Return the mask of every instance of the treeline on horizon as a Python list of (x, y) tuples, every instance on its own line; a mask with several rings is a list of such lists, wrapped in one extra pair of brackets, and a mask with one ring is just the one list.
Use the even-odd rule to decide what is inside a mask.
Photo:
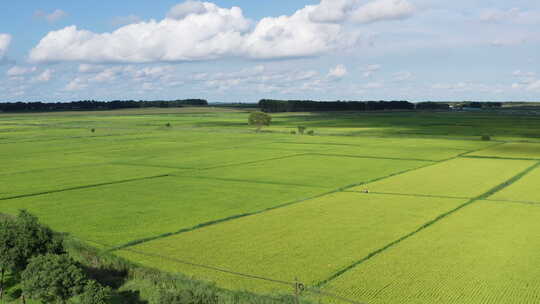
[[(260, 109), (265, 112), (298, 112), (321, 111), (372, 111), (395, 110), (447, 110), (451, 108), (450, 103), (434, 102), (428, 102), (412, 103), (408, 101), (324, 101), (302, 100), (283, 100), (261, 99), (258, 104)], [(465, 102), (459, 107), (464, 108), (488, 108), (501, 107), (503, 103), (497, 102)]]
[(150, 101), (138, 100), (140, 101), (128, 100), (98, 101), (92, 100), (65, 102), (48, 103), (40, 102), (26, 102), (4, 103), (0, 103), (0, 112), (31, 112), (54, 111), (68, 111), (91, 110), (108, 110), (134, 108), (158, 107), (163, 108), (191, 106), (207, 106), (208, 104), (207, 100), (201, 99), (185, 99), (181, 100), (162, 100)]

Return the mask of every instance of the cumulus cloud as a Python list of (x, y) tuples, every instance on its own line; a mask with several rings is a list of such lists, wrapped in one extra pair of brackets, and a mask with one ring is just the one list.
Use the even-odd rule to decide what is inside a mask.
[(331, 78), (341, 78), (347, 75), (348, 72), (346, 67), (342, 64), (338, 64), (337, 66), (331, 69), (330, 70), (327, 76)]
[(104, 33), (96, 33), (72, 26), (48, 33), (30, 53), (29, 57), (32, 62), (54, 62), (65, 61), (139, 63), (208, 60), (229, 57), (244, 57), (256, 59), (267, 59), (312, 56), (357, 45), (360, 39), (357, 33), (347, 30), (343, 23), (349, 21), (368, 23), (384, 20), (403, 18), (412, 14), (415, 8), (406, 0), (375, 0), (366, 4), (360, 0), (322, 0), (318, 5), (308, 5), (291, 15), (263, 18), (256, 23), (245, 17), (240, 7), (222, 8), (213, 3), (190, 0), (174, 6), (168, 13), (166, 18), (160, 21), (152, 20), (138, 23), (135, 17), (133, 23), (123, 26), (112, 32)]
[(48, 33), (30, 53), (30, 59), (35, 62), (75, 61), (98, 62), (138, 62), (181, 61), (204, 60), (236, 55), (242, 46), (242, 34), (249, 29), (249, 21), (244, 17), (240, 8), (236, 7), (229, 9), (220, 8), (213, 3), (200, 3), (207, 9), (201, 14), (190, 14), (182, 19), (167, 18), (161, 21), (152, 20), (122, 27), (113, 32), (100, 34), (84, 30), (80, 30), (75, 26), (70, 26), (60, 30)]
[(35, 12), (34, 15), (36, 17), (45, 19), (48, 23), (53, 23), (67, 16), (66, 12), (60, 9), (57, 9), (50, 13), (48, 13), (40, 10)]
[(379, 21), (401, 19), (409, 17), (415, 12), (415, 8), (408, 0), (376, 0), (366, 3), (362, 0), (322, 0), (310, 14), (311, 19), (316, 22), (344, 22), (348, 21), (362, 23), (371, 23)]
[(415, 11), (415, 7), (411, 3), (406, 0), (375, 0), (359, 7), (355, 11), (351, 13), (351, 20), (362, 23), (371, 23), (386, 20), (390, 20), (403, 19), (411, 16)]
[(5, 55), (6, 54), (11, 42), (11, 35), (2, 33), (0, 33), (0, 59), (2, 59)]
[(114, 26), (122, 26), (135, 23), (138, 23), (142, 21), (142, 19), (138, 16), (132, 14), (132, 15), (123, 16), (119, 16), (115, 17), (111, 20), (111, 24)]
[(208, 6), (203, 3), (199, 1), (188, 0), (188, 1), (178, 4), (171, 8), (167, 15), (168, 18), (180, 20), (192, 14), (200, 15), (204, 14), (208, 12)]

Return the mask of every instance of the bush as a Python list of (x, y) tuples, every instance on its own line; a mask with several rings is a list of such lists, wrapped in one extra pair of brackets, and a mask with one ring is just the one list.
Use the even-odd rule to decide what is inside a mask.
[(290, 132), (290, 134), (295, 135), (297, 134), (296, 131), (294, 131), (294, 130)]
[(484, 141), (491, 141), (491, 136), (487, 135), (482, 135), (481, 140)]
[(95, 129), (93, 127), (91, 130), (92, 133), (95, 133)]
[(304, 126), (298, 126), (297, 129), (298, 129), (298, 133), (302, 135), (303, 135), (306, 129), (306, 127)]
[(307, 133), (307, 134), (312, 136), (315, 135), (315, 131), (313, 130), (309, 130)]
[(166, 123), (166, 125), (165, 126), (169, 128), (171, 127), (171, 124), (170, 123)]

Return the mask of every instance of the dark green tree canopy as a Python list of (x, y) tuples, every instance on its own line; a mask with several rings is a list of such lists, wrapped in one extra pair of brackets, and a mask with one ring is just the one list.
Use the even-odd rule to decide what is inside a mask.
[(26, 269), (22, 272), (22, 290), (24, 295), (32, 299), (38, 300), (44, 303), (64, 303), (73, 296), (83, 293), (87, 280), (82, 270), (76, 263), (76, 262), (66, 255), (60, 255), (48, 254), (32, 258)]

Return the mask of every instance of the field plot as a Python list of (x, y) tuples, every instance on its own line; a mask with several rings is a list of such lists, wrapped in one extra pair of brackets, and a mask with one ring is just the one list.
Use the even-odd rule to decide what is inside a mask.
[(521, 179), (517, 181), (513, 184), (505, 188), (491, 196), (487, 199), (515, 201), (532, 202), (540, 203), (540, 168), (537, 168), (530, 172)]
[(311, 187), (290, 187), (252, 183), (243, 183), (172, 177), (165, 177), (63, 192), (11, 200), (0, 201), (1, 212), (13, 213), (22, 208), (29, 210), (56, 230), (70, 232), (83, 239), (113, 245), (119, 245), (137, 239), (156, 236), (164, 233), (173, 232), (199, 224), (249, 212), (253, 212), (323, 193), (329, 190)]
[(199, 175), (209, 177), (217, 177), (225, 179), (255, 181), (273, 183), (337, 188), (368, 181), (395, 173), (423, 166), (430, 163), (419, 161), (411, 161), (380, 159), (334, 156), (304, 155), (242, 165), (201, 171)]
[[(281, 280), (292, 281), (297, 277), (308, 284), (324, 280), (336, 272), (417, 228), (440, 214), (448, 211), (463, 203), (463, 200), (450, 199), (416, 198), (386, 195), (370, 195), (354, 193), (337, 193), (251, 216), (207, 227), (190, 232), (145, 243), (132, 247), (133, 250), (177, 258), (188, 261)], [(281, 286), (254, 280), (248, 280), (175, 263), (158, 257), (150, 257), (133, 252), (128, 249), (117, 253), (140, 263), (168, 271), (178, 271), (201, 278), (216, 281), (222, 286), (232, 288), (266, 292), (278, 290)]]
[(538, 237), (540, 210), (538, 206), (480, 201), (449, 217), (378, 255), (342, 275), (328, 285), (327, 289), (364, 302), (376, 304), (409, 303), (439, 303), (443, 304), (458, 303), (540, 303), (540, 254), (540, 238)]
[(4, 198), (25, 195), (62, 190), (77, 187), (119, 182), (127, 180), (137, 179), (168, 174), (180, 170), (157, 168), (146, 168), (130, 166), (101, 164), (103, 165), (93, 165), (79, 166), (64, 168), (33, 171), (22, 173), (4, 174), (0, 175), (0, 200)]
[(535, 161), (513, 160), (473, 159), (462, 158), (458, 158), (409, 172), (405, 174), (386, 179), (367, 185), (352, 189), (359, 192), (363, 189), (368, 189), (373, 192), (402, 194), (419, 195), (449, 196), (454, 197), (475, 197), (488, 191), (535, 164)]
[(467, 155), (476, 156), (490, 157), (511, 158), (525, 158), (536, 159), (540, 160), (540, 144), (536, 143), (504, 143), (506, 144), (499, 145), (483, 150), (472, 153)]

